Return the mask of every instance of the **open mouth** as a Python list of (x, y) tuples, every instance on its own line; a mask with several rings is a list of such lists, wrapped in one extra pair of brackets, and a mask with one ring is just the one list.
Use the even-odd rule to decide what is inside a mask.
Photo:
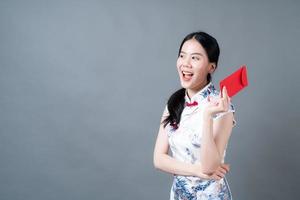
[(193, 74), (193, 73), (185, 71), (182, 71), (182, 75), (184, 80), (190, 80), (192, 78)]

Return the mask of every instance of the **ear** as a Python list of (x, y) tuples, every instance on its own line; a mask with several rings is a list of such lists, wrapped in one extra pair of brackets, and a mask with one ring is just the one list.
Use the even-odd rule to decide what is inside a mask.
[(210, 63), (210, 66), (209, 69), (210, 67), (209, 72), (210, 73), (212, 74), (215, 70), (216, 68), (216, 64), (214, 63)]

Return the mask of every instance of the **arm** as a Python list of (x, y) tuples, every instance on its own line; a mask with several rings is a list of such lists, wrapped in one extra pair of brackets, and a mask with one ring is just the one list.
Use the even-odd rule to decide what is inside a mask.
[(168, 155), (169, 146), (167, 133), (166, 132), (163, 126), (162, 122), (164, 118), (167, 114), (165, 110), (161, 120), (160, 126), (154, 150), (153, 162), (155, 168), (160, 170), (166, 172), (174, 174), (190, 176), (196, 176), (204, 178), (209, 178), (209, 176), (205, 174), (203, 174), (201, 169), (201, 165), (200, 163), (196, 164), (192, 164), (179, 161)]
[(203, 123), (203, 133), (201, 149), (202, 169), (204, 173), (211, 173), (217, 169), (219, 165), (221, 165), (225, 149), (231, 134), (232, 130), (233, 113), (230, 112), (219, 118), (214, 121), (211, 117), (211, 114), (204, 112), (203, 117), (204, 122)]
[[(202, 167), (204, 173), (209, 173), (215, 170), (222, 162), (225, 149), (232, 131), (233, 123), (232, 125), (233, 119), (233, 113), (229, 111), (230, 102), (230, 98), (227, 93), (227, 91), (224, 86), (222, 92), (223, 96), (222, 98), (220, 92), (219, 97), (216, 101), (211, 101), (208, 96), (208, 102), (204, 108), (203, 117), (203, 131), (201, 151)], [(225, 112), (220, 115), (220, 117), (213, 122), (212, 115), (216, 114), (221, 112)]]

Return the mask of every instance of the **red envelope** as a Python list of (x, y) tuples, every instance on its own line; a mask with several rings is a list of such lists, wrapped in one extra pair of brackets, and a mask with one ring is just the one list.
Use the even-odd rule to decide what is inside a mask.
[(243, 65), (236, 71), (221, 81), (220, 82), (220, 91), (223, 97), (222, 90), (224, 85), (225, 87), (226, 85), (227, 92), (229, 97), (232, 97), (247, 86), (248, 86), (248, 82), (247, 75), (246, 65)]

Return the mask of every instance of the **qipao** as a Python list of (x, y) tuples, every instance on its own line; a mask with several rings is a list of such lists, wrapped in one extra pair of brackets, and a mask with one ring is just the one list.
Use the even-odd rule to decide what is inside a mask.
[[(190, 99), (185, 92), (185, 99), (186, 105), (190, 104), (189, 106), (185, 106), (181, 115), (181, 119), (177, 129), (175, 129), (169, 123), (166, 127), (170, 149), (174, 158), (180, 161), (191, 163), (201, 162), (200, 153), (201, 146), (202, 122), (201, 107), (207, 100), (207, 96), (216, 97), (219, 95), (219, 91), (216, 90), (213, 83), (209, 82), (205, 87), (198, 92)], [(170, 193), (170, 200), (232, 200), (231, 192), (227, 181), (225, 177), (220, 180), (210, 180), (204, 179), (194, 176), (183, 176), (174, 174), (174, 177)], [(231, 102), (228, 111), (217, 114), (213, 116), (213, 120), (217, 119), (229, 112), (235, 112), (235, 108)], [(236, 120), (233, 118), (233, 127), (236, 126)], [(223, 157), (223, 163), (226, 153), (226, 148)], [(165, 110), (168, 115), (168, 110), (166, 105)]]

